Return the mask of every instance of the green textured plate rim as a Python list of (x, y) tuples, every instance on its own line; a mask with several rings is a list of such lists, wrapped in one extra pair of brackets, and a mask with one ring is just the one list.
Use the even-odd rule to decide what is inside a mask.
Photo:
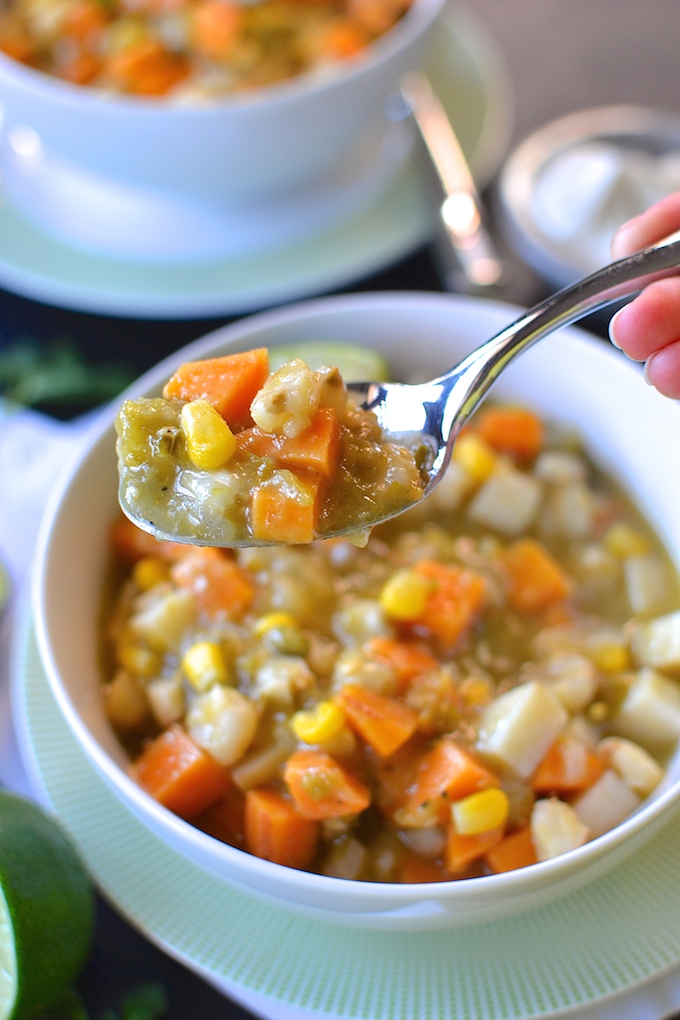
[(671, 894), (680, 890), (680, 818), (676, 816), (648, 845), (589, 886), (540, 908), (501, 921), (432, 932), (403, 933), (354, 930), (300, 917), (247, 896), (179, 856), (128, 813), (88, 762), (59, 711), (44, 674), (29, 615), (17, 620), (11, 668), (12, 702), (18, 735), (30, 774), (73, 837), (99, 886), (122, 913), (153, 941), (203, 975), (287, 1005), (346, 1020), (430, 1020), (441, 1016), (466, 1020), (529, 1020), (602, 1001), (660, 976), (680, 961), (680, 899)]
[[(0, 286), (30, 298), (81, 311), (146, 318), (196, 318), (236, 314), (345, 286), (404, 257), (429, 240), (431, 217), (426, 198), (416, 176), (416, 162), (411, 159), (367, 208), (309, 237), (246, 257), (164, 265), (107, 258), (66, 245), (31, 223), (7, 199), (0, 204)], [(487, 183), (499, 165), (507, 147), (513, 118), (511, 85), (502, 54), (474, 12), (456, 2), (446, 12), (428, 70), (457, 131), (464, 150), (480, 185)]]

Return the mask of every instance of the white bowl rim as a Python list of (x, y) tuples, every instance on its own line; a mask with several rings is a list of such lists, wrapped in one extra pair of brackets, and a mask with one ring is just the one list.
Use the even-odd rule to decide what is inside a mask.
[[(494, 300), (430, 292), (370, 292), (317, 298), (250, 315), (212, 331), (171, 354), (139, 377), (122, 395), (101, 411), (75, 458), (61, 474), (50, 495), (37, 540), (32, 581), (32, 606), (37, 643), (50, 687), (73, 732), (110, 786), (123, 791), (142, 816), (151, 815), (160, 827), (196, 849), (198, 858), (217, 855), (247, 874), (248, 879), (222, 872), (227, 881), (250, 883), (257, 890), (259, 878), (283, 884), (276, 897), (302, 902), (286, 891), (315, 891), (319, 898), (341, 891), (385, 904), (388, 912), (422, 900), (435, 900), (452, 911), (472, 898), (480, 904), (507, 892), (514, 899), (537, 885), (545, 886), (587, 866), (655, 822), (680, 799), (680, 779), (646, 803), (614, 829), (563, 855), (507, 873), (435, 883), (373, 883), (325, 876), (277, 865), (215, 839), (169, 811), (137, 785), (105, 752), (84, 723), (63, 686), (49, 646), (44, 576), (52, 530), (57, 522), (61, 502), (77, 475), (109, 433), (120, 401), (159, 387), (179, 363), (194, 357), (207, 356), (216, 344), (241, 348), (251, 335), (269, 327), (292, 323), (322, 312), (373, 311), (396, 306), (429, 308), (457, 301), (483, 307), (510, 323), (523, 309)], [(571, 325), (562, 330), (574, 344), (607, 357), (612, 356), (598, 339)], [(621, 361), (619, 370), (636, 374), (634, 365)]]

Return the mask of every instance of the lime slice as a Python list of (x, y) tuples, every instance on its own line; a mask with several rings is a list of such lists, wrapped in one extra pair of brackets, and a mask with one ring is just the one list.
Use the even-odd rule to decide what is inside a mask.
[(9, 598), (10, 587), (9, 576), (1, 560), (0, 563), (0, 613), (1, 613)]
[(270, 367), (273, 372), (282, 365), (294, 359), (301, 359), (312, 369), (317, 370), (323, 367), (337, 367), (345, 382), (384, 381), (390, 378), (389, 364), (383, 355), (370, 348), (348, 342), (327, 340), (319, 340), (280, 345), (270, 349)]
[(3, 789), (0, 793), (0, 1020), (26, 1020), (37, 1015), (65, 994), (82, 967), (90, 950), (94, 921), (94, 900), (93, 889), (85, 869), (74, 847), (58, 824), (36, 805)]

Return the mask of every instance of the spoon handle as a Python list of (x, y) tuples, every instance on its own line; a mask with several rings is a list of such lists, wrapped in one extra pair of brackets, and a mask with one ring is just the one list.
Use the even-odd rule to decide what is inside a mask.
[(545, 335), (621, 298), (633, 296), (654, 280), (680, 274), (680, 230), (659, 243), (612, 264), (560, 291), (535, 306), (469, 355), (441, 380), (447, 379), (449, 392), (441, 435), (448, 437), (448, 445), (452, 444), (461, 427), (507, 365)]

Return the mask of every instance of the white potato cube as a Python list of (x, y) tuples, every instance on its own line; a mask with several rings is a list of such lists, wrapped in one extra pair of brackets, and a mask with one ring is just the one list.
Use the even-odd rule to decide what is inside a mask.
[(533, 472), (537, 478), (552, 485), (560, 485), (572, 482), (581, 482), (586, 480), (587, 466), (583, 458), (571, 452), (556, 450), (546, 450), (539, 455), (534, 465)]
[(143, 640), (153, 649), (159, 651), (178, 651), (185, 631), (193, 623), (195, 616), (195, 607), (192, 595), (189, 591), (177, 591), (163, 586), (162, 590), (154, 589), (140, 601), (140, 607), (130, 618), (129, 624), (132, 632)]
[(640, 665), (653, 667), (671, 672), (680, 671), (680, 610), (640, 624), (633, 633), (631, 640), (631, 648)]
[(573, 482), (553, 489), (548, 495), (539, 513), (539, 525), (544, 534), (583, 538), (589, 536), (592, 530), (596, 507), (595, 498), (586, 485), (580, 482)]
[(624, 736), (646, 747), (653, 747), (674, 742), (680, 738), (680, 684), (654, 669), (646, 667), (640, 669), (623, 702), (611, 723), (611, 729), (615, 735)]
[(588, 827), (578, 816), (570, 805), (555, 798), (537, 800), (532, 810), (530, 825), (532, 840), (537, 857), (539, 861), (547, 860), (577, 848), (587, 842), (590, 835)]
[(283, 705), (292, 705), (295, 694), (308, 688), (314, 683), (314, 676), (305, 659), (300, 656), (288, 655), (275, 655), (266, 660), (256, 671), (253, 690), (254, 694), (270, 701)]
[(152, 681), (147, 685), (146, 694), (154, 717), (160, 726), (164, 728), (182, 719), (185, 711), (186, 701), (183, 684), (179, 677), (164, 677)]
[(518, 686), (492, 701), (483, 713), (478, 738), (479, 749), (513, 768), (521, 778), (528, 778), (535, 769), (568, 720), (568, 714), (557, 698), (543, 684), (533, 681)]
[(594, 698), (597, 688), (598, 680), (595, 666), (591, 659), (576, 652), (559, 652), (551, 657), (546, 666), (546, 681), (550, 691), (571, 714), (582, 712)]
[(192, 738), (224, 766), (234, 765), (244, 754), (254, 737), (258, 721), (258, 713), (253, 703), (233, 687), (215, 684), (209, 691), (197, 697), (189, 708), (186, 717), (187, 730)]
[(461, 505), (465, 497), (471, 492), (475, 485), (475, 481), (467, 471), (456, 461), (452, 461), (438, 484), (434, 489), (428, 500), (430, 506), (440, 511), (455, 510)]
[(521, 534), (529, 528), (536, 516), (543, 494), (543, 485), (536, 478), (522, 473), (512, 468), (508, 468), (494, 474), (480, 487), (467, 508), (467, 513), (472, 520), (492, 528), (508, 536)]
[(309, 426), (312, 418), (319, 406), (324, 379), (321, 374), (311, 369), (301, 359), (295, 359), (275, 371), (269, 378), (253, 400), (250, 410), (254, 422), (265, 432), (280, 433), (290, 438), (297, 436)]
[(644, 749), (634, 742), (622, 737), (610, 736), (599, 742), (598, 753), (635, 793), (642, 797), (648, 796), (659, 784), (664, 776), (664, 771), (660, 764)]
[(595, 838), (613, 829), (633, 813), (641, 803), (641, 798), (633, 792), (624, 780), (612, 770), (608, 768), (599, 779), (574, 802), (574, 811), (589, 830), (591, 838)]
[(646, 555), (634, 555), (626, 558), (623, 568), (627, 592), (631, 608), (635, 614), (649, 616), (661, 612), (668, 608), (672, 592), (672, 578), (666, 562), (659, 555), (650, 554)]
[(297, 745), (297, 741), (291, 730), (286, 726), (281, 726), (276, 729), (273, 740), (264, 746), (248, 752), (231, 770), (231, 776), (236, 786), (243, 792), (255, 787), (265, 785), (273, 781), (278, 774), (281, 766), (293, 752)]

